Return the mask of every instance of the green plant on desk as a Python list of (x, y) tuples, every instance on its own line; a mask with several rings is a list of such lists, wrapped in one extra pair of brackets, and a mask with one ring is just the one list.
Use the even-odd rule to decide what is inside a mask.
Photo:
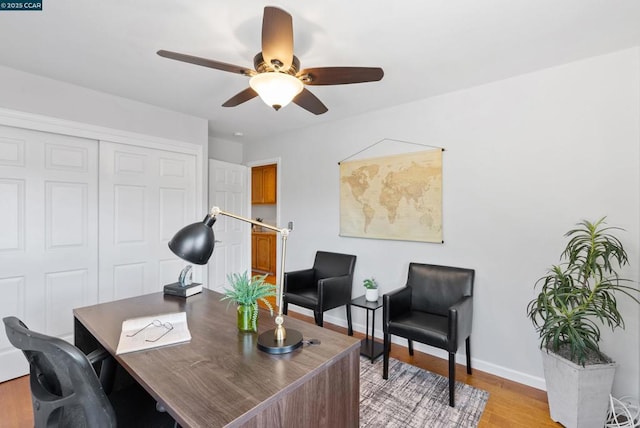
[(250, 277), (246, 271), (242, 274), (234, 273), (226, 276), (231, 288), (224, 288), (224, 294), (221, 300), (227, 300), (230, 302), (235, 302), (237, 306), (238, 324), (238, 329), (243, 332), (257, 332), (258, 301), (263, 302), (273, 317), (273, 308), (267, 297), (276, 297), (276, 289), (275, 285), (265, 282), (267, 275)]

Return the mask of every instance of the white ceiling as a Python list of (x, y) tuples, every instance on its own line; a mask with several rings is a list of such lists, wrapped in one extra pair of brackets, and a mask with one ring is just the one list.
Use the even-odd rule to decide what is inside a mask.
[[(0, 12), (0, 65), (209, 119), (210, 135), (230, 140), (259, 141), (262, 137), (403, 103), (536, 70), (582, 58), (640, 45), (640, 0), (329, 0), (310, 2), (295, 0), (264, 1), (162, 0), (42, 0), (44, 11)], [(275, 113), (257, 98), (234, 108), (223, 108), (220, 104), (249, 85), (247, 77), (157, 57), (156, 50), (166, 49), (252, 68), (253, 56), (260, 51), (262, 11), (265, 4), (281, 7), (293, 16), (295, 52), (303, 68), (321, 66), (376, 66), (384, 68), (385, 76), (381, 82), (336, 86), (308, 87), (330, 110), (318, 117), (292, 104)], [(243, 132), (244, 138), (234, 137), (234, 132)]]

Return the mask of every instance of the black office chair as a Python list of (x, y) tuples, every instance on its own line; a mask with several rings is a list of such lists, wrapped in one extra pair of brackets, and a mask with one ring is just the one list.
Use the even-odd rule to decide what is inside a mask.
[[(176, 424), (168, 414), (157, 412), (155, 400), (136, 384), (126, 389), (107, 395), (110, 391), (117, 362), (103, 349), (85, 355), (76, 347), (61, 339), (38, 333), (28, 329), (18, 318), (10, 316), (3, 319), (7, 336), (11, 344), (22, 351), (30, 365), (30, 382), (35, 424), (35, 428), (54, 427), (81, 427), (96, 428), (124, 426), (172, 427)], [(99, 368), (100, 379), (94, 370), (94, 366)]]
[(455, 408), (455, 355), (459, 346), (465, 341), (467, 373), (471, 375), (470, 339), (473, 310), (473, 290), (475, 271), (470, 269), (414, 263), (410, 263), (407, 282), (405, 287), (383, 295), (383, 323), (384, 341), (383, 378), (388, 380), (389, 355), (392, 335), (400, 336), (408, 339), (409, 354), (413, 356), (413, 340), (448, 351), (449, 355), (449, 405)]
[(323, 312), (346, 304), (348, 335), (353, 335), (351, 312), (351, 300), (353, 276), (356, 260), (356, 255), (317, 251), (313, 267), (309, 269), (284, 273), (284, 282), (283, 313), (287, 314), (289, 304), (294, 304), (314, 311), (315, 323), (319, 326), (323, 327)]

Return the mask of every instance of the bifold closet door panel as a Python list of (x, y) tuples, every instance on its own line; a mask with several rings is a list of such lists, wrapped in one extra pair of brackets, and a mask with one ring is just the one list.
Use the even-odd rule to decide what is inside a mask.
[(157, 149), (105, 142), (100, 142), (100, 222), (99, 301), (102, 302), (130, 297), (162, 290), (163, 285), (176, 281), (179, 273), (187, 263), (174, 256), (168, 248), (168, 240), (183, 226), (201, 219), (205, 214), (196, 212), (196, 157), (192, 155)]
[[(35, 330), (73, 341), (73, 308), (96, 303), (98, 298), (98, 141), (7, 126), (0, 126), (0, 296), (0, 317), (16, 315)], [(21, 353), (11, 346), (4, 334), (0, 334), (0, 382), (27, 373), (27, 364)]]

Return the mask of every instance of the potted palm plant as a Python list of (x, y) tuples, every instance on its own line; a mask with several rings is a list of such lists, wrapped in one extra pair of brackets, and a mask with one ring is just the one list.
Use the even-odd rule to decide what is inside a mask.
[(569, 241), (561, 256), (561, 263), (550, 268), (545, 276), (539, 279), (536, 284), (541, 292), (527, 305), (527, 313), (539, 335), (551, 418), (567, 427), (603, 427), (605, 422), (609, 395), (611, 391), (616, 364), (599, 349), (600, 325), (614, 329), (624, 326), (623, 318), (617, 307), (617, 296), (626, 295), (638, 303), (637, 290), (619, 277), (617, 270), (628, 264), (628, 257), (621, 242), (613, 233), (623, 229), (606, 226), (605, 217), (595, 222), (583, 221), (565, 234)]
[(258, 306), (258, 301), (262, 301), (273, 316), (273, 308), (267, 297), (273, 297), (277, 294), (275, 285), (265, 282), (267, 275), (249, 277), (246, 271), (242, 275), (237, 273), (230, 274), (227, 278), (231, 288), (224, 288), (224, 292), (221, 300), (227, 300), (230, 302), (235, 302), (237, 306), (237, 323), (238, 329), (242, 332), (257, 332)]

